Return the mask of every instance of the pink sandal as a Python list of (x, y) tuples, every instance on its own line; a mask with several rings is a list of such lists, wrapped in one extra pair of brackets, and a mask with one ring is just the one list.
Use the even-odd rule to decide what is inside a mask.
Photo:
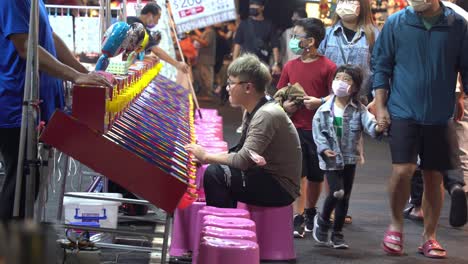
[[(418, 251), (426, 257), (431, 258), (437, 258), (435, 259), (445, 258), (446, 256), (446, 250), (435, 240), (427, 240), (422, 246), (418, 247)], [(433, 253), (433, 251), (438, 251), (443, 253), (442, 255), (438, 255)]]
[[(386, 230), (384, 238), (382, 244), (382, 248), (387, 254), (399, 256), (403, 254), (403, 235), (401, 232)], [(397, 250), (386, 245), (386, 244), (390, 244), (393, 245), (401, 247), (399, 248), (401, 249)]]

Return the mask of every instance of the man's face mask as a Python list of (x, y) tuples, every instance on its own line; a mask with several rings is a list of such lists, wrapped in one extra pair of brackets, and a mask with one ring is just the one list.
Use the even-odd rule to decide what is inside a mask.
[(257, 8), (249, 8), (249, 15), (255, 17), (259, 15), (260, 13), (259, 9)]
[(408, 0), (409, 3), (413, 8), (416, 12), (423, 12), (430, 8), (431, 4), (429, 1), (429, 3), (424, 0)]

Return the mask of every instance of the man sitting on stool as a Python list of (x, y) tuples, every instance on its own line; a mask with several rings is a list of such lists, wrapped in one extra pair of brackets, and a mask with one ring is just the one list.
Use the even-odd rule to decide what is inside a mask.
[(232, 105), (241, 106), (246, 110), (243, 120), (243, 130), (239, 144), (228, 153), (211, 154), (206, 152), (203, 147), (193, 144), (187, 145), (186, 149), (193, 154), (200, 163), (211, 163), (204, 174), (204, 186), (207, 205), (219, 207), (235, 208), (238, 201), (252, 205), (272, 207), (286, 206), (292, 203), (299, 194), (302, 156), (298, 135), (294, 126), (282, 108), (274, 102), (265, 97), (265, 89), (270, 84), (271, 78), (268, 68), (254, 55), (245, 54), (232, 62), (228, 69), (228, 81), (227, 90), (229, 94), (229, 100)]

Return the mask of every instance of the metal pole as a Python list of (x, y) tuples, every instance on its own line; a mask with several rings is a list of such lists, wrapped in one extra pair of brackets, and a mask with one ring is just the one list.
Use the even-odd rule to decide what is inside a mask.
[[(65, 155), (65, 170), (64, 175), (62, 181), (60, 192), (59, 196), (57, 218), (57, 222), (61, 222), (62, 221), (63, 213), (63, 205), (64, 197), (66, 189), (66, 181), (68, 176), (69, 168), (70, 158), (68, 155), (64, 154), (62, 155)], [(56, 165), (59, 166), (60, 166), (60, 164)]]
[[(25, 212), (25, 217), (29, 219), (33, 219), (33, 214), (35, 194), (35, 179), (38, 165), (34, 162), (37, 160), (37, 134), (35, 130), (37, 114), (33, 104), (37, 102), (39, 91), (38, 52), (38, 20), (39, 16), (38, 9), (38, 0), (31, 0), (28, 40), (25, 83), (23, 101), (22, 116), (19, 149), (15, 195), (13, 215), (17, 217), (20, 215), (20, 207), (23, 182), (22, 180), (24, 171), (26, 173), (26, 189)], [(25, 165), (25, 159), (30, 170), (25, 171), (23, 169)]]
[(106, 15), (106, 29), (110, 27), (111, 23), (111, 17), (112, 19), (111, 10), (111, 5), (110, 0), (105, 0), (106, 4), (106, 13), (105, 11)]
[(166, 220), (164, 234), (162, 249), (161, 256), (161, 264), (165, 264), (166, 262), (167, 255), (168, 249), (169, 236), (171, 228), (172, 223), (172, 219), (168, 212), (167, 214), (166, 212)]
[(127, 22), (127, 0), (123, 0), (122, 6), (123, 14), (123, 21), (126, 22)]

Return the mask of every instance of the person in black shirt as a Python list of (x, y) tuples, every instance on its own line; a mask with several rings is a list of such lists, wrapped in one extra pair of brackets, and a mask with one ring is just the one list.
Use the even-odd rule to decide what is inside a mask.
[(279, 45), (279, 37), (272, 23), (263, 17), (264, 5), (264, 0), (250, 0), (250, 4), (249, 8), (250, 16), (249, 18), (241, 22), (237, 30), (234, 42), (233, 59), (236, 59), (240, 53), (252, 53), (265, 63), (269, 65), (271, 53), (273, 53), (273, 59), (272, 74), (277, 75), (281, 74), (281, 69), (279, 64), (280, 60)]
[(131, 16), (127, 17), (127, 23), (130, 24), (138, 22), (144, 25), (150, 38), (147, 46), (146, 50), (152, 52), (162, 60), (170, 64), (176, 68), (184, 73), (188, 73), (189, 67), (186, 63), (177, 61), (167, 54), (164, 50), (157, 46), (157, 42), (152, 36), (149, 29), (150, 29), (156, 26), (161, 16), (161, 8), (158, 4), (153, 2), (148, 2), (143, 8), (139, 17)]

